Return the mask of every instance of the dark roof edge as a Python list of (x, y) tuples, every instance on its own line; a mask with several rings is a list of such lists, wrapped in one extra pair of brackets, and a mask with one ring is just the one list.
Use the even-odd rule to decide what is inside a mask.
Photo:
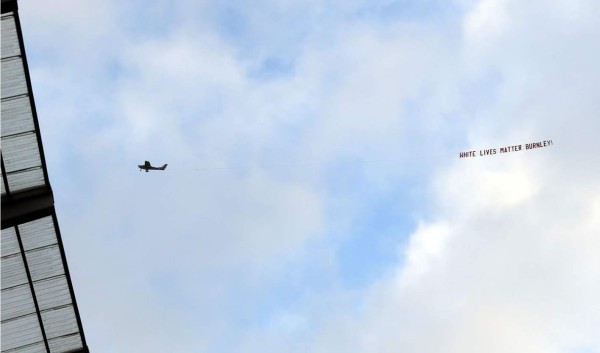
[(66, 353), (89, 353), (89, 348), (86, 346), (84, 346), (84, 347), (72, 350), (65, 352)]
[(18, 10), (18, 7), (17, 0), (1, 0), (1, 12), (2, 14), (10, 12), (14, 12)]

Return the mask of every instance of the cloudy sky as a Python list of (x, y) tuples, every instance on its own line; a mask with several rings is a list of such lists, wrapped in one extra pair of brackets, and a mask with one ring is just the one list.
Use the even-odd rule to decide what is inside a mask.
[[(93, 352), (215, 352), (220, 353), (297, 352), (334, 353), (339, 352), (600, 353), (600, 171), (600, 21), (600, 3), (595, 0), (433, 0), (165, 1), (20, 0), (20, 14), (49, 172), (70, 269), (88, 344)], [(459, 152), (524, 144), (552, 139), (552, 147), (460, 160)], [(135, 166), (145, 161), (170, 164), (165, 172), (143, 173)]]

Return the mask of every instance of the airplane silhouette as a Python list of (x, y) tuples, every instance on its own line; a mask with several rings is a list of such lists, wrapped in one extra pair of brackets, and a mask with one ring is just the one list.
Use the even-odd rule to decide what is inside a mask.
[(147, 172), (149, 172), (149, 170), (165, 170), (167, 166), (167, 164), (165, 164), (161, 167), (152, 167), (149, 161), (144, 161), (146, 162), (142, 165), (138, 165), (138, 166), (140, 169), (140, 171), (144, 170)]

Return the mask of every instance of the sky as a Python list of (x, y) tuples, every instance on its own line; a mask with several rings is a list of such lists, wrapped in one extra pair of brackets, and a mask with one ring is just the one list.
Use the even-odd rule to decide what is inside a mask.
[[(143, 1), (31, 0), (19, 2), (21, 22), (49, 174), (66, 254), (87, 342), (92, 352), (303, 352), (326, 353), (459, 352), (600, 353), (600, 198), (600, 65), (600, 3), (594, 0), (314, 1)], [(523, 151), (480, 156), (478, 151), (522, 144)], [(168, 166), (165, 172), (140, 172), (136, 166), (146, 160)], [(525, 151), (525, 144), (549, 140), (552, 146)], [(459, 153), (474, 150), (478, 157), (459, 158)]]

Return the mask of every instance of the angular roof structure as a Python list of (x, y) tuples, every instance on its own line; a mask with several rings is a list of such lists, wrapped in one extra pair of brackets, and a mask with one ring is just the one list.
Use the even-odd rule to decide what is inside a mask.
[(70, 276), (54, 206), (53, 195), (48, 176), (24, 47), (16, 0), (2, 0), (1, 17), (1, 184), (2, 215), (1, 250), (1, 352), (89, 352), (87, 346)]

